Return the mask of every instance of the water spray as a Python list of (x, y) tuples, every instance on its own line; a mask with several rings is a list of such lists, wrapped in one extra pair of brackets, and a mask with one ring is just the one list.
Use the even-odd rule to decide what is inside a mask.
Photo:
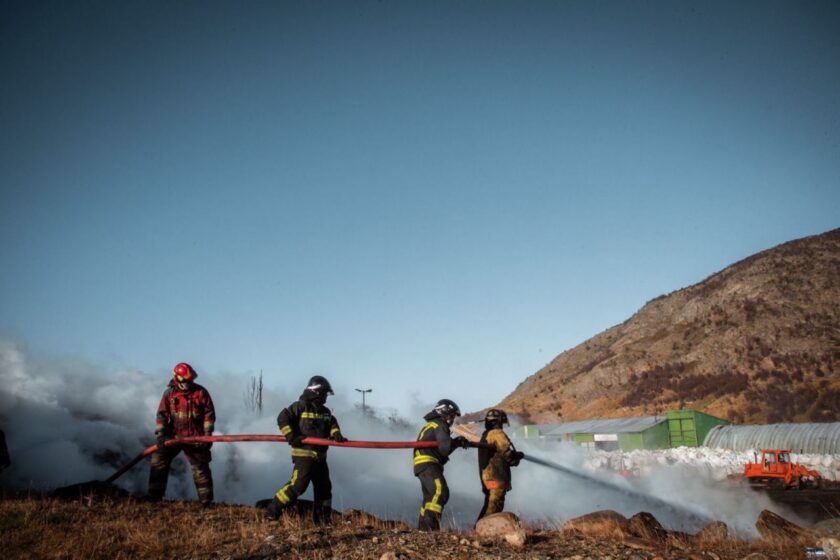
[[(614, 482), (578, 471), (555, 462), (523, 453), (522, 459), (567, 475), (586, 481), (591, 484), (616, 492), (654, 506), (660, 507), (679, 515), (689, 520), (703, 524), (707, 524), (715, 520), (701, 510), (674, 503), (637, 490), (623, 486)], [(462, 425), (455, 428), (455, 432), (468, 439), (471, 447), (495, 448), (491, 445), (477, 440), (477, 435), (466, 426)], [(511, 441), (511, 450), (516, 450)]]
[(634, 489), (625, 487), (617, 483), (574, 470), (555, 462), (525, 454), (523, 460), (584, 480), (592, 484), (606, 488), (616, 492), (652, 505), (664, 508), (685, 517), (690, 520), (705, 524), (715, 521), (699, 509), (673, 503), (668, 501)]

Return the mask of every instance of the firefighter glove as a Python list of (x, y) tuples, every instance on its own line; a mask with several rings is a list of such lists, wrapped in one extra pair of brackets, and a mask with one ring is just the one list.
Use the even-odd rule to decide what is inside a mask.
[(343, 436), (340, 432), (337, 432), (331, 439), (336, 442), (341, 443), (346, 442), (349, 440), (347, 438)]
[(464, 448), (468, 447), (469, 442), (466, 438), (462, 436), (458, 436), (452, 440), (453, 444), (453, 447), (458, 448)]
[(518, 466), (525, 455), (523, 452), (517, 451), (513, 453), (511, 465), (514, 466)]
[(291, 446), (296, 447), (303, 445), (303, 442), (304, 436), (299, 434), (287, 439), (287, 441)]

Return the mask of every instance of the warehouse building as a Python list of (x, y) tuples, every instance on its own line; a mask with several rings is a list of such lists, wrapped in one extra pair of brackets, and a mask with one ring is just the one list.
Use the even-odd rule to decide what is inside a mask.
[(557, 440), (574, 442), (584, 447), (608, 451), (619, 450), (628, 451), (634, 449), (659, 449), (666, 448), (670, 446), (667, 420), (665, 416), (648, 416), (641, 417), (576, 421), (562, 424), (546, 433), (546, 438)]
[(604, 450), (660, 449), (683, 446), (696, 447), (702, 444), (710, 430), (718, 426), (730, 424), (728, 421), (693, 410), (670, 411), (664, 415), (609, 419), (594, 419), (555, 424), (521, 426), (513, 434), (518, 438), (563, 441), (570, 441), (589, 448)]

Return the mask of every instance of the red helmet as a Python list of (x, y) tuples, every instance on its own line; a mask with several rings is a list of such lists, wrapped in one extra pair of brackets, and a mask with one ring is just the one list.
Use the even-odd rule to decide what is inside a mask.
[(173, 375), (177, 381), (182, 382), (189, 382), (194, 381), (197, 376), (197, 374), (193, 368), (187, 363), (182, 363), (177, 364), (173, 369)]

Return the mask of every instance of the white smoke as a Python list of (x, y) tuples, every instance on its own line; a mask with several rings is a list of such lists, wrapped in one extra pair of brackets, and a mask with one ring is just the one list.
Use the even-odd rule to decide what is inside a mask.
[[(29, 356), (21, 342), (0, 338), (0, 428), (5, 431), (13, 466), (0, 474), (0, 484), (7, 487), (45, 489), (97, 479), (103, 480), (153, 442), (154, 415), (169, 376), (127, 369), (111, 371), (76, 360), (40, 360)], [(531, 523), (558, 526), (566, 519), (600, 509), (613, 509), (627, 515), (650, 510), (668, 528), (697, 529), (672, 510), (525, 461), (514, 472), (513, 491), (508, 494), (506, 508)], [(329, 452), (335, 509), (359, 508), (380, 516), (415, 523), (421, 502), (420, 485), (413, 475), (411, 450), (375, 450), (333, 448)], [(217, 501), (247, 504), (272, 496), (288, 479), (292, 468), (288, 445), (275, 443), (221, 443), (214, 445), (212, 467)], [(779, 510), (758, 494), (739, 494), (706, 476), (683, 468), (661, 467), (640, 483), (637, 489), (682, 506), (698, 509), (746, 534), (754, 533), (753, 524), (761, 509)], [(242, 398), (251, 374), (216, 374), (201, 371), (199, 381), (212, 394), (217, 412), (217, 434), (277, 433), (276, 414), (296, 399), (300, 391), (289, 387), (284, 390), (265, 386), (263, 414), (245, 408)], [(357, 440), (413, 441), (433, 403), (416, 402), (411, 411), (401, 411), (405, 423), (363, 413), (345, 397), (350, 389), (335, 387), (337, 395), (328, 402), (347, 437)], [(480, 508), (482, 497), (475, 450), (456, 450), (445, 470), (452, 496), (443, 516), (447, 525), (463, 529), (471, 527)], [(587, 458), (578, 446), (564, 444), (523, 450), (582, 471)], [(167, 496), (171, 498), (195, 498), (195, 491), (185, 457), (174, 460)], [(149, 463), (145, 460), (116, 482), (134, 493), (146, 492)], [(302, 372), (296, 386), (303, 388), (311, 372)], [(311, 499), (311, 489), (302, 497)], [(458, 395), (439, 395), (456, 399)]]

